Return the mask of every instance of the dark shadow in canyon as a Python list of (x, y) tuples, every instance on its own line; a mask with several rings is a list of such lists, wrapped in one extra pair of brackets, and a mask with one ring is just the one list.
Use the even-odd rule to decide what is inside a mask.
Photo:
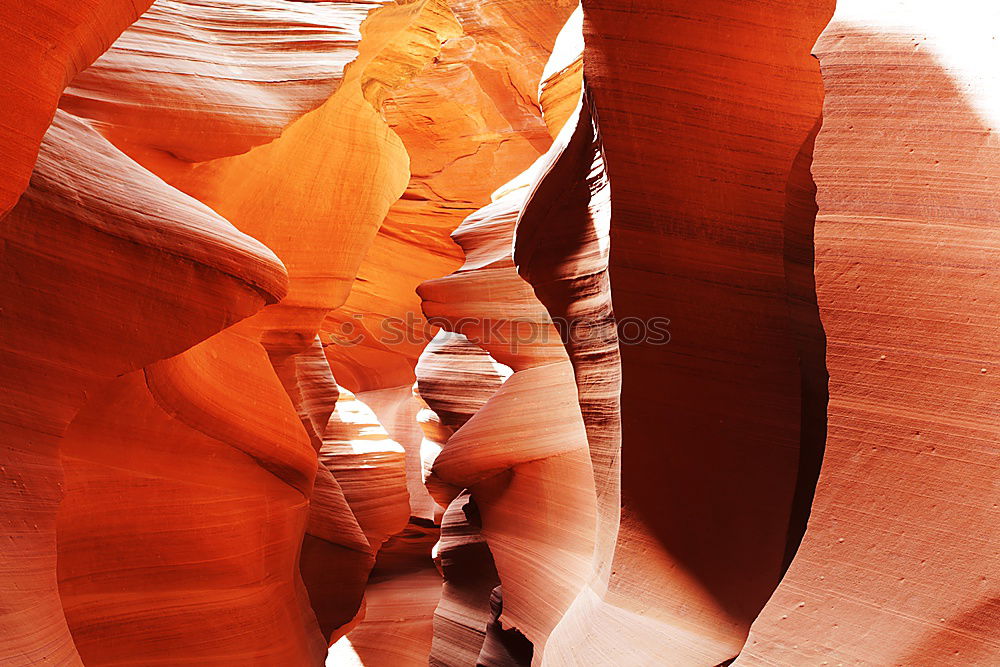
[[(756, 623), (746, 650), (752, 663), (780, 664), (788, 653), (774, 645), (775, 636), (790, 646), (807, 640), (832, 663), (860, 657), (877, 664), (991, 665), (997, 654), (996, 630), (1000, 599), (984, 585), (988, 578), (989, 534), (966, 534), (967, 525), (990, 525), (990, 500), (961, 476), (983, 465), (981, 441), (955, 425), (966, 400), (986, 404), (992, 398), (944, 381), (950, 369), (923, 365), (938, 359), (969, 360), (987, 367), (995, 332), (984, 325), (997, 313), (997, 298), (989, 293), (998, 203), (995, 174), (1000, 173), (994, 121), (982, 115), (967, 91), (980, 92), (967, 81), (957, 80), (920, 34), (876, 32), (871, 27), (838, 20), (815, 46), (829, 70), (825, 126), (819, 134), (820, 166), (809, 167), (820, 120), (801, 151), (789, 179), (785, 253), (793, 327), (798, 336), (802, 374), (802, 452), (786, 557), (786, 578)], [(833, 561), (824, 537), (835, 523), (844, 534), (855, 532), (890, 558), (895, 550), (880, 543), (907, 532), (898, 562), (870, 564), (871, 545), (844, 551)], [(853, 604), (811, 611), (806, 621), (791, 623), (787, 606), (820, 577), (824, 590)], [(908, 427), (917, 419), (933, 425), (935, 445), (969, 453), (931, 466), (921, 459), (920, 431)], [(820, 233), (789, 223), (795, 209), (816, 208), (816, 186), (806, 172), (815, 171), (820, 181)], [(864, 351), (880, 348), (906, 359), (897, 370), (877, 373), (863, 367)], [(924, 516), (906, 504), (905, 496), (928, 498), (935, 511)], [(828, 441), (826, 411), (831, 375), (837, 406)], [(843, 507), (879, 509), (854, 526)], [(820, 536), (804, 534), (811, 511)], [(948, 499), (952, 489), (975, 503)], [(887, 406), (878, 421), (870, 415), (879, 404)], [(825, 456), (830, 468), (820, 475)]]
[(789, 521), (788, 534), (782, 570), (787, 570), (804, 536), (822, 463), (826, 440), (829, 374), (826, 367), (826, 338), (817, 302), (815, 271), (815, 248), (814, 233), (818, 207), (816, 201), (817, 188), (811, 172), (815, 142), (822, 125), (822, 117), (818, 117), (793, 163), (786, 188), (786, 213), (783, 221), (785, 276), (791, 329), (798, 357), (800, 378), (800, 435), (798, 469)]
[(806, 1), (791, 12), (786, 4), (644, 2), (628, 17), (606, 0), (585, 1), (587, 45), (585, 66), (599, 114), (611, 185), (612, 213), (610, 283), (617, 318), (670, 318), (669, 345), (622, 345), (622, 511), (640, 521), (677, 566), (657, 580), (667, 606), (677, 613), (695, 603), (690, 587), (698, 587), (717, 618), (704, 626), (723, 627), (732, 641), (750, 625), (777, 586), (804, 528), (823, 446), (826, 413), (824, 354), (812, 275), (812, 232), (816, 212), (807, 158), (824, 99), (818, 64), (808, 51), (833, 14), (832, 0)]

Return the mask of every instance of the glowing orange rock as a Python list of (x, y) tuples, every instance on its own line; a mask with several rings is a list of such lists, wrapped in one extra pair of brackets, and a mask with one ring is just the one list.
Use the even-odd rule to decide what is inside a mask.
[[(110, 145), (82, 121), (60, 111), (44, 140), (30, 186), (0, 227), (4, 240), (1, 266), (6, 287), (2, 294), (4, 399), (1, 405), (4, 425), (3, 476), (4, 531), (12, 544), (2, 552), (4, 612), (0, 617), (0, 654), (6, 664), (27, 665), (49, 660), (62, 664), (80, 664), (68, 631), (56, 583), (56, 508), (62, 496), (62, 473), (58, 454), (59, 440), (78, 410), (112, 379), (178, 352), (285, 295), (284, 267), (268, 249), (238, 231), (204, 205), (167, 186)], [(84, 553), (108, 563), (89, 537)], [(136, 515), (117, 502), (104, 507), (111, 514)]]
[[(390, 204), (401, 194), (406, 180), (406, 153), (377, 111), (385, 95), (430, 60), (441, 43), (433, 29), (440, 11), (434, 2), (378, 9), (366, 20), (358, 55), (331, 99), (293, 122), (275, 140), (242, 153), (193, 164), (127, 139), (128, 106), (98, 107), (102, 128), (170, 184), (189, 193), (281, 253), (290, 276), (289, 293), (277, 305), (162, 364), (144, 369), (146, 383), (117, 385), (91, 398), (88, 410), (101, 411), (112, 402), (141, 401), (148, 392), (162, 414), (138, 410), (95, 421), (85, 430), (82, 419), (66, 463), (78, 497), (60, 517), (67, 539), (61, 556), (62, 596), (85, 658), (93, 661), (186, 655), (209, 664), (257, 659), (288, 664), (321, 664), (327, 642), (359, 609), (362, 582), (372, 562), (372, 553), (336, 478), (321, 472), (316, 511), (310, 509), (319, 449), (328, 435), (322, 431), (338, 394), (328, 366), (316, 350), (316, 334), (327, 311), (343, 304), (362, 258)], [(118, 434), (140, 433), (168, 450), (200, 452), (194, 461), (182, 460), (157, 478), (179, 508), (171, 514), (185, 538), (178, 539), (149, 522), (132, 523), (103, 557), (127, 561), (139, 549), (153, 560), (108, 579), (75, 535), (85, 525), (93, 538), (121, 531), (112, 517), (92, 512), (89, 524), (80, 517), (97, 479), (127, 495), (150, 469), (140, 460), (128, 471), (103, 470), (116, 451), (131, 444)], [(241, 507), (238, 495), (212, 492), (186, 482), (185, 466), (216, 459), (220, 476), (256, 478)], [(197, 623), (179, 624), (165, 609), (183, 591)], [(200, 548), (237, 567), (233, 571), (190, 560)], [(306, 528), (310, 533), (301, 570), (308, 576), (309, 594), (299, 576), (298, 558)], [(404, 480), (401, 470), (387, 468), (387, 489)], [(228, 527), (231, 539), (210, 538), (211, 526)], [(319, 565), (323, 560), (346, 569), (332, 578)], [(161, 85), (198, 88), (196, 83), (166, 78)], [(245, 147), (223, 142), (211, 150), (243, 151)], [(188, 507), (203, 507), (194, 519), (185, 515)], [(407, 516), (405, 493), (396, 505)], [(118, 73), (130, 81), (142, 71)], [(116, 643), (101, 641), (111, 633), (119, 637)], [(168, 52), (158, 57), (166, 62), (178, 56)], [(179, 48), (176, 42), (164, 41), (163, 49)], [(102, 604), (116, 596), (122, 605)]]
[(947, 5), (927, 0), (841, 0), (832, 24), (834, 0), (635, 0), (425, 0), (310, 2), (279, 0), (36, 1), (0, 7), (6, 59), (0, 67), (0, 376), (0, 664), (465, 666), (906, 664), (991, 665), (1000, 661), (997, 633), (998, 314), (997, 152), (999, 11), (988, 3)]
[(43, 136), (52, 120), (60, 95), (73, 76), (97, 58), (117, 36), (151, 4), (152, 0), (82, 0), (70, 4), (57, 0), (40, 0), (32, 2), (10, 2), (0, 7), (0, 24), (4, 31), (4, 61), (0, 68), (0, 143), (3, 147), (3, 159), (0, 163), (0, 216), (5, 215), (14, 205), (28, 183)]
[(185, 161), (198, 162), (244, 152), (276, 138), (293, 120), (323, 104), (341, 83), (345, 66), (356, 57), (360, 25), (376, 2), (291, 3), (280, 0), (199, 0), (158, 0), (97, 61), (74, 78), (60, 101), (60, 107), (87, 118), (118, 146), (127, 146), (130, 153), (161, 151)]
[(537, 172), (536, 165), (497, 192), (492, 203), (467, 219), (454, 235), (466, 253), (466, 264), (455, 274), (420, 286), (426, 314), (440, 319), (515, 371), (491, 399), (449, 439), (435, 460), (427, 483), (441, 504), (449, 503), (457, 490), (469, 487), (483, 517), (483, 529), (503, 586), (503, 613), (499, 620), (504, 628), (517, 628), (534, 646), (535, 655), (540, 657), (547, 638), (588, 578), (594, 546), (594, 516), (596, 505), (593, 474), (571, 364), (550, 317), (525, 282), (516, 273), (511, 254), (515, 225)]

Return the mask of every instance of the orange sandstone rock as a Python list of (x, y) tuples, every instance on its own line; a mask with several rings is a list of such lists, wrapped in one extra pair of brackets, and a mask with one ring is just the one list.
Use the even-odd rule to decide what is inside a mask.
[[(285, 271), (275, 255), (200, 203), (169, 187), (118, 151), (82, 121), (59, 111), (43, 142), (31, 183), (14, 210), (2, 221), (4, 289), (2, 306), (4, 387), (3, 526), (11, 547), (2, 550), (4, 610), (0, 618), (0, 651), (6, 664), (27, 665), (49, 660), (64, 664), (81, 664), (64, 618), (56, 577), (56, 511), (64, 493), (58, 443), (79, 409), (115, 378), (175, 354), (285, 295)], [(107, 558), (108, 554), (95, 549), (91, 534), (81, 556)], [(138, 516), (118, 503), (105, 506), (106, 513)]]
[(644, 665), (663, 659), (679, 663), (716, 664), (738, 654), (751, 622), (779, 581), (798, 469), (800, 381), (786, 294), (782, 240), (786, 182), (795, 156), (819, 114), (823, 88), (808, 50), (832, 10), (833, 2), (771, 2), (643, 3), (626, 8), (616, 3), (586, 0), (584, 4), (585, 74), (592, 91), (611, 182), (610, 282), (617, 321), (669, 318), (670, 345), (622, 340), (622, 524), (607, 596), (588, 602), (588, 622), (575, 628), (578, 640), (565, 659), (612, 654), (625, 641), (631, 662)]
[(4, 157), (0, 166), (0, 217), (13, 207), (28, 184), (43, 136), (53, 119), (60, 94), (73, 77), (97, 58), (119, 34), (149, 6), (152, 0), (84, 0), (68, 3), (57, 0), (39, 0), (35, 2), (9, 2), (0, 7), (0, 24), (4, 32), (4, 59), (0, 69), (0, 134)]
[(827, 339), (830, 403), (826, 452), (805, 537), (785, 578), (755, 622), (737, 665), (820, 663), (987, 665), (999, 660), (997, 593), (997, 523), (1000, 415), (997, 411), (998, 256), (1000, 244), (995, 218), (1000, 157), (996, 140), (998, 79), (988, 63), (996, 59), (998, 10), (985, 4), (951, 9), (929, 2), (888, 3), (843, 1), (816, 46), (826, 92), (823, 126), (817, 137), (812, 169), (816, 184), (816, 292)]
[(343, 70), (356, 56), (360, 25), (376, 2), (303, 3), (278, 0), (158, 0), (92, 65), (75, 77), (60, 101), (60, 107), (92, 119), (115, 144), (129, 146), (131, 152), (140, 150), (161, 151), (184, 161), (197, 162), (245, 152), (252, 147), (275, 139), (294, 119), (324, 103), (343, 79)]
[[(151, 645), (165, 657), (186, 653), (208, 664), (257, 659), (293, 664), (320, 664), (327, 639), (357, 613), (362, 582), (372, 561), (371, 544), (365, 545), (341, 483), (323, 473), (316, 512), (308, 504), (317, 470), (316, 453), (328, 434), (320, 432), (336, 398), (331, 372), (315, 354), (315, 336), (327, 311), (343, 303), (363, 255), (391, 203), (401, 194), (406, 178), (406, 153), (377, 111), (385, 94), (431, 59), (440, 41), (431, 29), (441, 11), (434, 3), (423, 2), (377, 10), (362, 29), (362, 43), (337, 92), (317, 109), (298, 118), (277, 139), (245, 153), (194, 164), (132, 144), (122, 143), (162, 178), (205, 203), (279, 252), (292, 276), (288, 295), (271, 309), (145, 373), (151, 392), (168, 419), (145, 434), (182, 453), (203, 441), (201, 458), (242, 452), (279, 487), (257, 486), (267, 512), (221, 493), (190, 529), (193, 536), (202, 536), (210, 526), (231, 524), (246, 535), (212, 544), (220, 556), (242, 563), (238, 577), (190, 562), (191, 541), (173, 541), (154, 524), (135, 524), (110, 554), (126, 562), (134, 550), (145, 549), (158, 557), (148, 568), (130, 570), (114, 581), (98, 576), (98, 565), (71, 540), (60, 560), (65, 562), (62, 598), (73, 610), (72, 627), (95, 640), (85, 647), (93, 660), (142, 660)], [(101, 439), (116, 443), (113, 432), (141, 430), (143, 412), (103, 421), (78, 447), (80, 466), (73, 471), (77, 493), (87, 494), (95, 477), (128, 490), (135, 485), (128, 475), (109, 476), (86, 461)], [(166, 575), (188, 569), (203, 588), (201, 614), (218, 616), (219, 623), (176, 624), (164, 618), (162, 604), (185, 589), (182, 578)], [(172, 474), (162, 481), (181, 504), (199, 505), (201, 489), (185, 484), (182, 475)], [(133, 604), (110, 609), (91, 604), (112, 593), (125, 589)], [(307, 524), (310, 530), (303, 570), (309, 576), (309, 595), (299, 577), (297, 562)], [(342, 579), (325, 575), (318, 562), (325, 557), (345, 567)], [(99, 515), (91, 525), (91, 536), (119, 530)], [(259, 590), (260, 598), (232, 598), (231, 586)], [(66, 510), (66, 531), (78, 525), (75, 506), (86, 507), (84, 500)], [(102, 126), (115, 139), (114, 127), (128, 124), (125, 107), (118, 125), (102, 117)], [(388, 468), (386, 489), (403, 480), (402, 471)], [(322, 189), (323, 196), (303, 196), (334, 180), (341, 187)], [(182, 424), (190, 429), (185, 439), (167, 435)], [(116, 632), (144, 614), (151, 622), (129, 625), (130, 632)], [(115, 644), (97, 641), (115, 631), (122, 639)], [(238, 475), (239, 465), (231, 459), (224, 474)], [(271, 599), (271, 612), (260, 614), (264, 598)], [(288, 638), (275, 643), (267, 627)], [(106, 400), (103, 396), (90, 399), (96, 410)], [(397, 507), (407, 516), (405, 493)], [(234, 636), (230, 623), (238, 623), (242, 631)], [(125, 391), (142, 393), (143, 389), (130, 384)], [(142, 595), (164, 587), (162, 596)], [(302, 220), (313, 220), (298, 233)]]
[(864, 0), (835, 1), (515, 0), (162, 0), (38, 2), (0, 6), (4, 45), (0, 244), (0, 664), (465, 666), (898, 664), (991, 665), (1000, 661), (997, 617), (997, 259), (997, 11), (988, 3)]

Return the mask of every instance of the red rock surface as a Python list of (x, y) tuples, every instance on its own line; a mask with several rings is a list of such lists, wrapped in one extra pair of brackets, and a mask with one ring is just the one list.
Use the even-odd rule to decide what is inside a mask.
[[(31, 183), (15, 208), (3, 219), (3, 342), (4, 394), (3, 531), (10, 545), (1, 551), (4, 608), (0, 621), (0, 644), (6, 664), (80, 664), (62, 612), (65, 601), (57, 587), (57, 508), (77, 509), (63, 499), (65, 458), (60, 465), (59, 441), (77, 412), (118, 376), (135, 377), (142, 367), (177, 353), (285, 295), (285, 270), (273, 253), (200, 203), (166, 185), (125, 156), (83, 122), (60, 111), (44, 138)], [(123, 512), (134, 520), (143, 515), (116, 500), (101, 507), (108, 518)], [(105, 548), (95, 549), (92, 534), (80, 555), (106, 562)], [(128, 420), (138, 416), (119, 406), (111, 408)]]
[(844, 1), (815, 47), (826, 90), (823, 127), (818, 134), (812, 167), (819, 211), (815, 224), (816, 293), (827, 340), (830, 395), (826, 452), (806, 536), (786, 576), (759, 617), (737, 664), (894, 664), (989, 665), (1000, 659), (1000, 611), (996, 573), (1000, 569), (997, 470), (1000, 465), (997, 354), (1000, 237), (996, 223), (999, 153), (995, 135), (997, 78), (980, 58), (997, 52), (998, 10), (984, 5), (954, 14), (932, 3), (917, 3), (907, 12), (889, 2), (864, 3)]
[(0, 173), (0, 215), (4, 215), (13, 207), (28, 184), (43, 136), (51, 122), (61, 93), (74, 76), (99, 57), (118, 36), (150, 6), (152, 0), (83, 0), (69, 4), (58, 0), (40, 0), (36, 2), (5, 2), (0, 8), (0, 23), (4, 31), (4, 62), (0, 69), (0, 110), (0, 136), (5, 149)]
[(617, 321), (669, 317), (669, 345), (621, 344), (622, 522), (609, 590), (602, 602), (588, 601), (587, 621), (572, 626), (564, 661), (571, 662), (590, 652), (610, 653), (627, 632), (631, 661), (650, 665), (657, 654), (681, 664), (717, 664), (738, 653), (749, 626), (780, 579), (798, 466), (800, 395), (794, 325), (789, 314), (782, 242), (787, 182), (794, 157), (821, 111), (822, 85), (809, 49), (833, 10), (833, 2), (645, 2), (629, 6), (598, 0), (584, 3), (585, 70), (592, 92), (611, 179), (610, 281)]
[(145, 2), (0, 2), (0, 137), (0, 544), (0, 664), (525, 667), (573, 665), (998, 665), (998, 475), (1000, 461), (997, 153), (999, 13), (990, 3), (936, 3), (929, 0), (633, 0), (335, 0), (161, 0)]

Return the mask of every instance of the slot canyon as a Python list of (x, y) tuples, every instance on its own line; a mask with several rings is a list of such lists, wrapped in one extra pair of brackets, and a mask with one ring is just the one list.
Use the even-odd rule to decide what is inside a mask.
[(0, 0), (0, 459), (0, 665), (72, 667), (722, 667), (996, 667), (1000, 661), (1000, 4), (993, 0), (312, 0)]

